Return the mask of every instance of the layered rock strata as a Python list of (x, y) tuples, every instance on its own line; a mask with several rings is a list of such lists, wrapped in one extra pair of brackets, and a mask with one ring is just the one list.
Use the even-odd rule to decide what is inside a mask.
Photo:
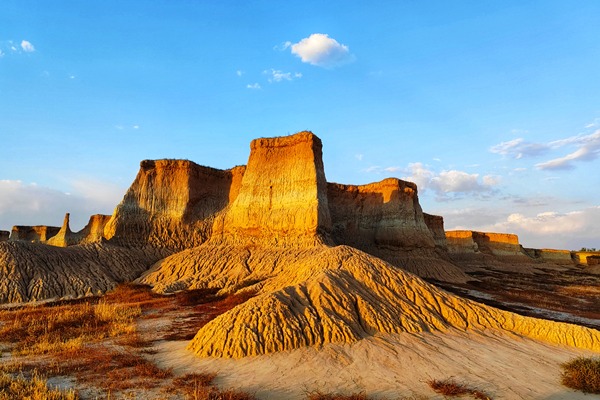
[(37, 242), (42, 243), (46, 241), (54, 236), (60, 231), (60, 227), (47, 226), (43, 225), (31, 226), (26, 226), (16, 225), (18, 226), (13, 226), (9, 240), (14, 241), (18, 241)]
[(309, 132), (302, 132), (291, 136), (274, 138), (260, 138), (252, 141), (250, 155), (237, 197), (233, 200), (221, 219), (217, 219), (214, 228), (213, 240), (229, 243), (259, 243), (269, 246), (306, 246), (329, 242), (329, 233), (331, 229), (331, 219), (328, 204), (325, 175), (322, 160), (322, 145), (320, 139)]
[(543, 249), (539, 249), (525, 248), (524, 251), (527, 255), (535, 260), (556, 264), (563, 265), (573, 265), (574, 263), (570, 250)]
[(137, 247), (150, 246), (169, 249), (173, 251), (181, 250), (199, 245), (210, 238), (215, 216), (227, 206), (237, 195), (244, 167), (238, 167), (228, 170), (220, 170), (201, 166), (186, 160), (146, 160), (141, 162), (138, 174), (122, 201), (116, 208), (112, 218), (105, 227), (103, 236), (118, 244)]

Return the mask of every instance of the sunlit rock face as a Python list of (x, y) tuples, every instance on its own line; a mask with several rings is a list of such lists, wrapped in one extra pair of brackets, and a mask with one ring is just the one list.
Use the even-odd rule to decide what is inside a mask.
[(473, 231), (463, 230), (454, 230), (452, 231), (446, 231), (445, 233), (447, 245), (447, 249), (449, 253), (454, 254), (472, 254), (480, 252), (478, 246), (473, 237)]
[(47, 241), (46, 244), (59, 247), (66, 247), (81, 244), (101, 242), (104, 238), (104, 228), (112, 216), (99, 214), (91, 216), (87, 225), (80, 232), (72, 232), (69, 225), (70, 221), (70, 214), (66, 213), (64, 220), (63, 225), (58, 233)]
[(599, 261), (597, 261), (600, 257), (600, 252), (596, 251), (574, 251), (572, 253), (575, 263), (586, 266), (589, 265), (597, 265)]
[(332, 183), (328, 184), (328, 198), (333, 224), (333, 237), (336, 243), (344, 244), (363, 249), (373, 246), (390, 246), (404, 248), (434, 248), (435, 244), (433, 236), (425, 223), (423, 213), (418, 201), (417, 188), (414, 183), (408, 182), (393, 178), (389, 178), (379, 182), (360, 186), (350, 185), (344, 185)]
[(552, 263), (562, 265), (571, 265), (575, 263), (572, 257), (571, 251), (567, 250), (545, 249), (541, 249), (525, 248), (524, 250), (527, 255), (537, 261)]
[(331, 221), (327, 199), (326, 183), (322, 160), (322, 145), (320, 139), (310, 132), (302, 132), (291, 136), (274, 138), (260, 138), (252, 141), (249, 159), (238, 194), (222, 217), (215, 222), (213, 239), (233, 244), (238, 243), (257, 243), (276, 246), (303, 246), (329, 242), (329, 234), (331, 230)]
[(137, 177), (126, 193), (123, 200), (116, 208), (112, 218), (104, 228), (104, 236), (114, 243), (138, 247), (147, 245), (169, 249), (175, 251), (199, 245), (210, 238), (214, 217), (228, 205), (231, 198), (235, 197), (244, 168), (239, 167), (228, 170), (220, 170), (201, 166), (186, 160), (146, 160), (141, 162)]
[(481, 232), (464, 230), (447, 231), (446, 236), (448, 251), (455, 254), (468, 254), (479, 253), (488, 254), (501, 257), (506, 256), (528, 257), (519, 243), (518, 236), (513, 234)]
[(10, 236), (9, 240), (14, 241), (22, 241), (42, 243), (54, 236), (60, 231), (60, 227), (48, 226), (43, 225), (31, 226), (22, 226), (18, 225), (13, 227)]

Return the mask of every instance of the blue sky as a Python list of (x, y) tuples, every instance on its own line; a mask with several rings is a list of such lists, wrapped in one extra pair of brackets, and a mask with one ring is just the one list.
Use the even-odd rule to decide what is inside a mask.
[(311, 130), (323, 140), (326, 174), (329, 181), (362, 184), (393, 176), (417, 182), (424, 211), (444, 216), (447, 229), (461, 228), (517, 233), (525, 246), (559, 248), (600, 247), (600, 34), (598, 1), (385, 1), (372, 3), (348, 1), (168, 1), (46, 1), (4, 0), (0, 6), (0, 199), (0, 230), (16, 224), (61, 224), (64, 212), (71, 211), (73, 229), (80, 229), (93, 213), (111, 213), (133, 180), (142, 159), (183, 158), (221, 169), (246, 163), (251, 139)]

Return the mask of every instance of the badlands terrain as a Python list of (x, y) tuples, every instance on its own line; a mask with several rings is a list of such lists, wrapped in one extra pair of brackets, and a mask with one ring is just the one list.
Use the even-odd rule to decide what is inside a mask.
[(278, 399), (331, 398), (326, 394), (355, 395), (359, 398), (416, 399), (445, 398), (431, 389), (433, 381), (451, 379), (472, 390), (465, 397), (504, 399), (574, 399), (591, 397), (561, 385), (561, 364), (579, 356), (594, 356), (600, 353), (600, 253), (523, 248), (514, 234), (444, 230), (443, 218), (422, 212), (415, 184), (392, 178), (363, 186), (327, 182), (322, 161), (322, 142), (309, 131), (285, 137), (257, 139), (251, 142), (248, 164), (221, 171), (184, 160), (142, 160), (138, 175), (111, 216), (93, 215), (83, 231), (71, 232), (68, 213), (61, 227), (19, 226), (0, 233), (0, 341), (3, 349), (0, 372), (12, 380), (40, 378), (69, 392), (70, 398), (241, 398)]

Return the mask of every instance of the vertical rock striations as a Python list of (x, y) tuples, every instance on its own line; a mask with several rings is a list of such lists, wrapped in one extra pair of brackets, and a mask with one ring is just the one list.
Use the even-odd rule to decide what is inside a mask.
[(416, 184), (393, 178), (389, 178), (380, 182), (359, 186), (328, 183), (328, 197), (333, 227), (333, 237), (336, 243), (345, 244), (362, 249), (367, 249), (373, 246), (390, 246), (408, 249), (415, 248), (433, 248), (435, 244), (431, 233), (425, 223), (422, 211), (418, 201)]
[(141, 162), (137, 177), (114, 212), (113, 217), (106, 226), (104, 230), (105, 237), (115, 243), (138, 247), (151, 246), (169, 249), (175, 251), (199, 245), (210, 238), (215, 215), (227, 206), (237, 189), (235, 184), (243, 173), (244, 167), (239, 167), (226, 171), (200, 166), (188, 160), (146, 160)]
[(253, 140), (247, 166), (241, 182), (238, 196), (234, 199), (222, 218), (217, 220), (214, 227), (214, 241), (233, 244), (254, 243), (270, 246), (305, 246), (329, 242), (329, 233), (331, 229), (331, 221), (327, 199), (327, 187), (322, 160), (322, 143), (312, 132), (301, 132), (292, 136), (272, 138), (264, 138)]

